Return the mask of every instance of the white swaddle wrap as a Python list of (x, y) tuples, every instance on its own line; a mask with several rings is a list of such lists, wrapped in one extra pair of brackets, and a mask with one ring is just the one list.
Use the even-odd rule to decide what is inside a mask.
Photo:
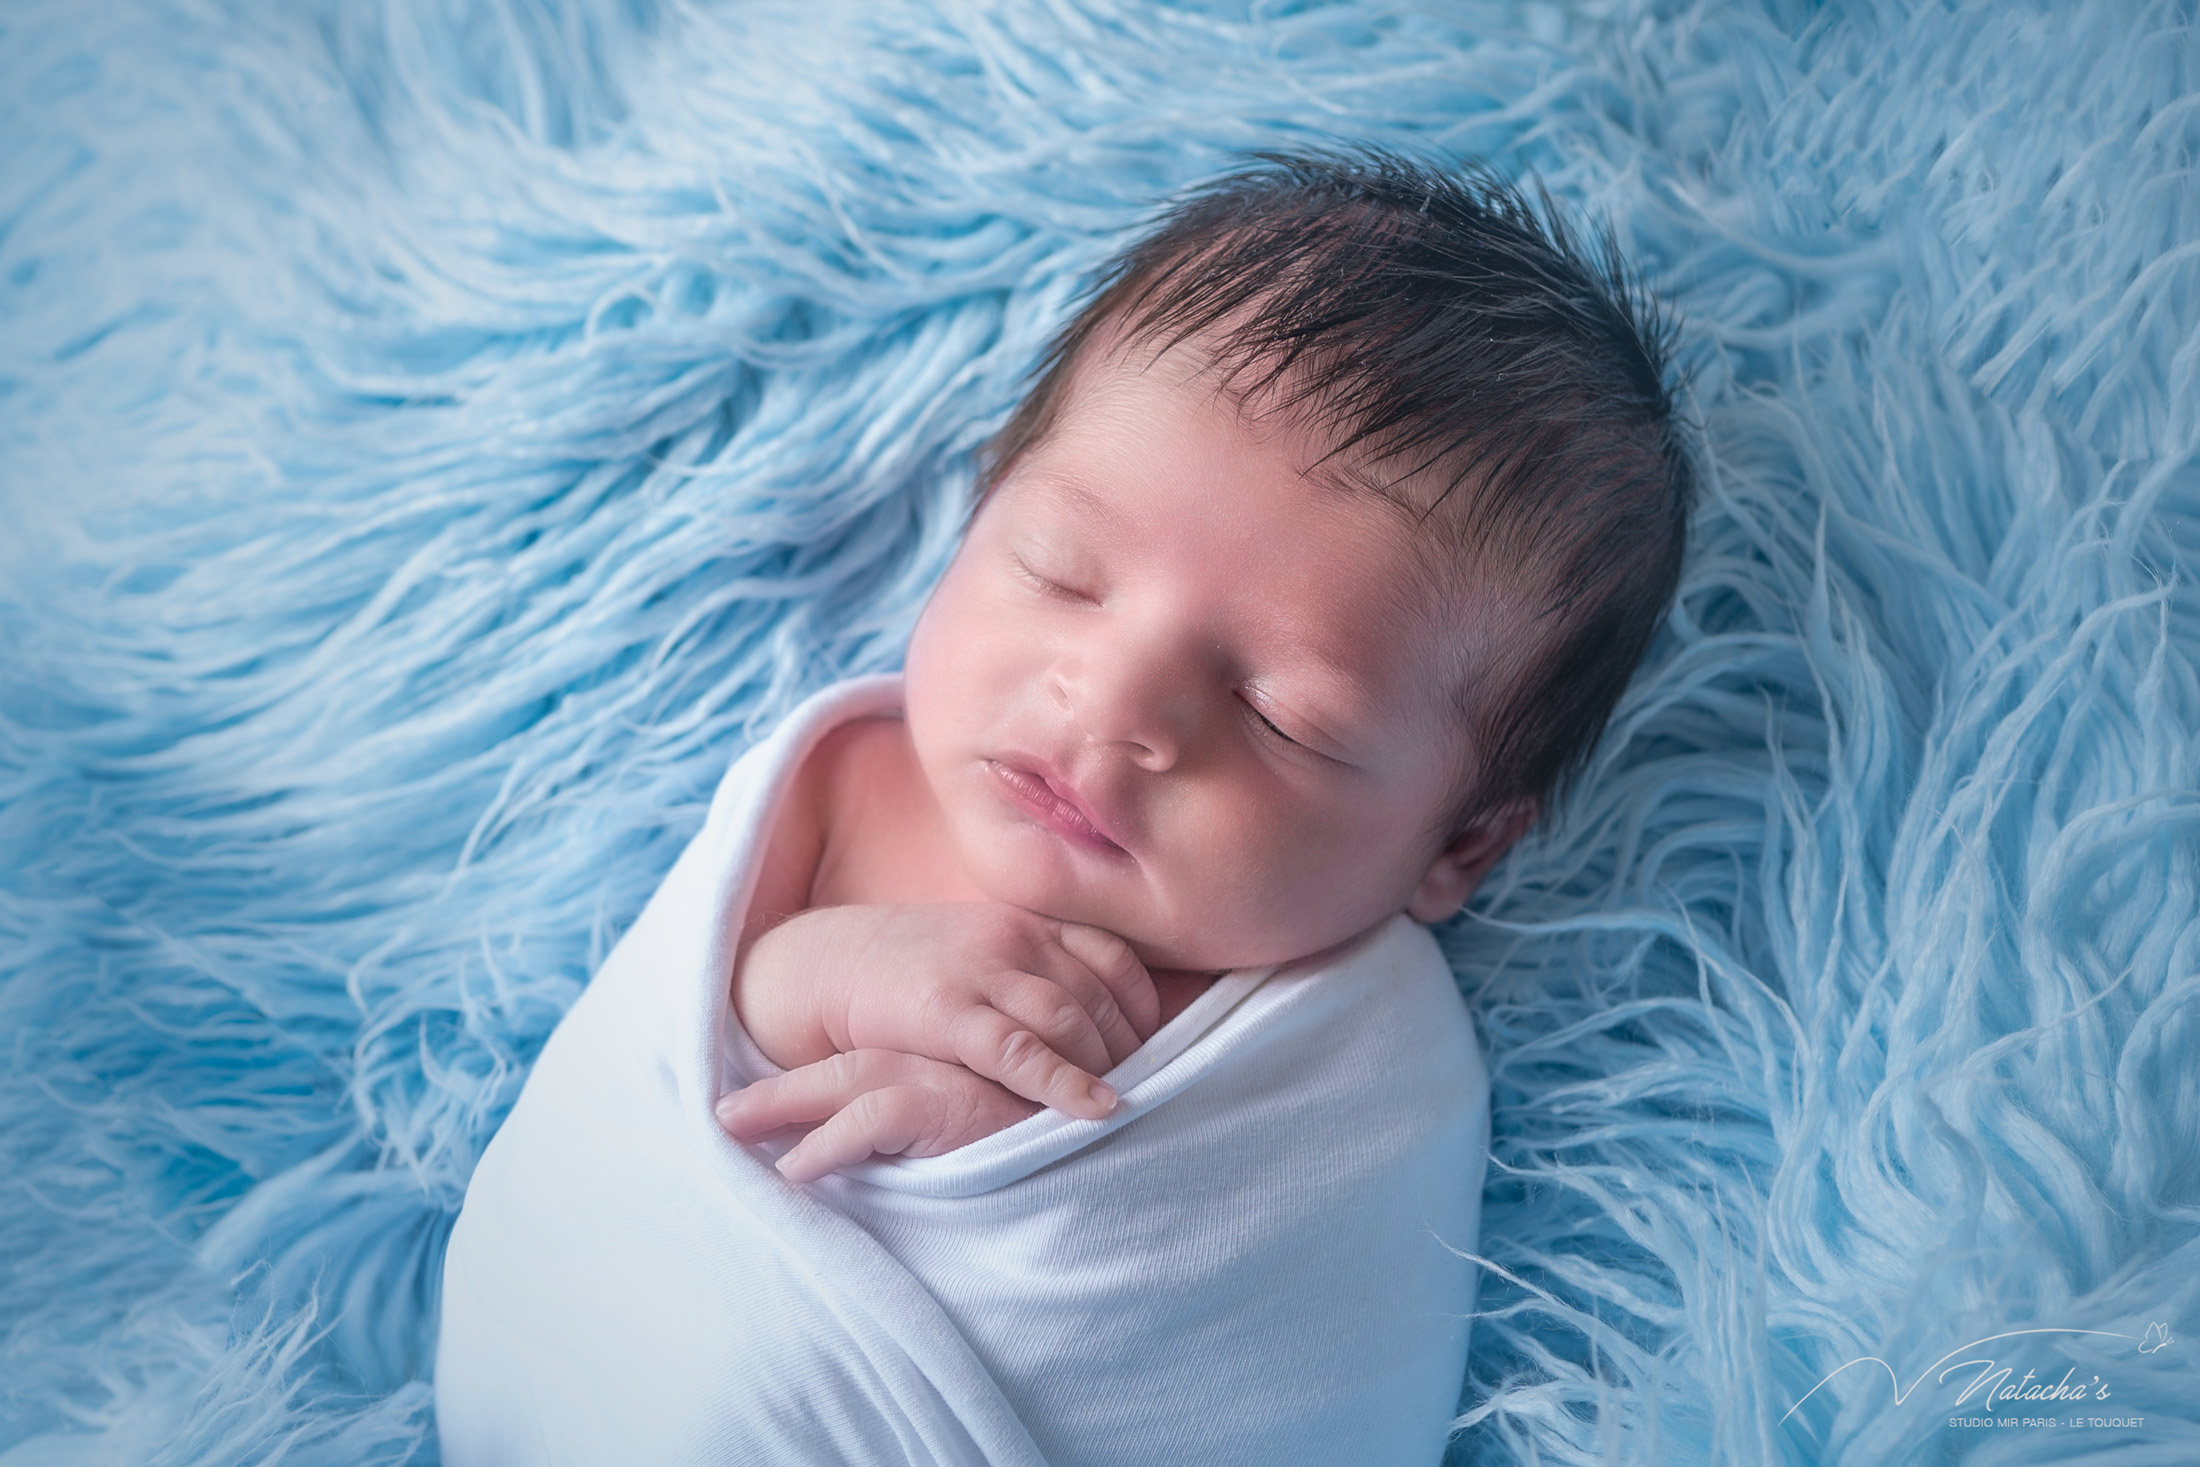
[(713, 1101), (769, 1067), (727, 1014), (730, 961), (779, 796), (808, 749), (842, 720), (899, 710), (898, 677), (840, 683), (809, 700), (725, 775), (703, 827), (547, 1044), (516, 1106), (478, 1165), (447, 1254), (435, 1395), (448, 1467), (518, 1464), (989, 1464), (993, 1467), (1436, 1463), (1462, 1379), (1476, 1268), (1450, 1250), (1474, 1248), (1487, 1138), (1487, 1080), (1468, 1015), (1429, 933), (1402, 915), (1325, 964), (1225, 975), (1109, 1076), (1123, 1103), (1102, 1123), (1045, 1112), (944, 1157), (872, 1162), (805, 1188), (780, 1178), (765, 1150), (734, 1143), (715, 1123)]

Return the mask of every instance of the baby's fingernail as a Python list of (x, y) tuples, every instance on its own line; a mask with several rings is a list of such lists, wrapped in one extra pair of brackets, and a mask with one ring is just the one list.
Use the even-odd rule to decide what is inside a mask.
[(1089, 1095), (1094, 1104), (1098, 1107), (1103, 1115), (1111, 1113), (1116, 1107), (1118, 1099), (1115, 1091), (1104, 1083), (1096, 1082), (1090, 1087)]

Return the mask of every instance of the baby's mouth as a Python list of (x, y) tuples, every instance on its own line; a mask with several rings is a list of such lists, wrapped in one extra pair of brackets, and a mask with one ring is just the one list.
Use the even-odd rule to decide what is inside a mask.
[(1098, 825), (1073, 790), (1057, 783), (1041, 770), (1022, 764), (989, 759), (984, 763), (1008, 796), (1034, 819), (1074, 842), (1101, 853), (1125, 858), (1129, 853)]

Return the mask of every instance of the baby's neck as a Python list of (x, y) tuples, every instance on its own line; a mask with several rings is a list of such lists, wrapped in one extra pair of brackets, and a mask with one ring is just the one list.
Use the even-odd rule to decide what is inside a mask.
[(899, 716), (856, 719), (833, 731), (812, 754), (823, 799), (823, 843), (809, 893), (808, 905), (922, 904), (989, 900), (964, 869)]
[[(810, 756), (822, 798), (822, 848), (808, 894), (808, 906), (982, 902), (991, 900), (964, 869), (900, 717), (876, 717), (850, 721), (828, 735)], [(1153, 968), (1165, 1023), (1212, 983), (1214, 973)]]

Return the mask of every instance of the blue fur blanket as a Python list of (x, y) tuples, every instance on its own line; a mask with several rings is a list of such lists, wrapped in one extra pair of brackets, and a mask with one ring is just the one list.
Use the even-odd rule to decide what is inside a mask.
[(429, 1387), (440, 1250), (471, 1169), (551, 1028), (691, 834), (728, 759), (811, 687), (888, 666), (954, 537), (974, 454), (1084, 278), (1165, 193), (1264, 145), (1356, 138), (1538, 172), (1568, 209), (1606, 221), (1679, 319), (1707, 490), (1679, 608), (1575, 796), (1443, 935), (1489, 1047), (1496, 1091), (1482, 1302), (1454, 1461), (1536, 1463), (2200, 1462), (2200, 40), (2190, 3), (2045, 0), (1813, 7), (1763, 0), (1590, 4), (1094, 0), (563, 0), (8, 0), (0, 45), (0, 1463), (433, 1463)]

